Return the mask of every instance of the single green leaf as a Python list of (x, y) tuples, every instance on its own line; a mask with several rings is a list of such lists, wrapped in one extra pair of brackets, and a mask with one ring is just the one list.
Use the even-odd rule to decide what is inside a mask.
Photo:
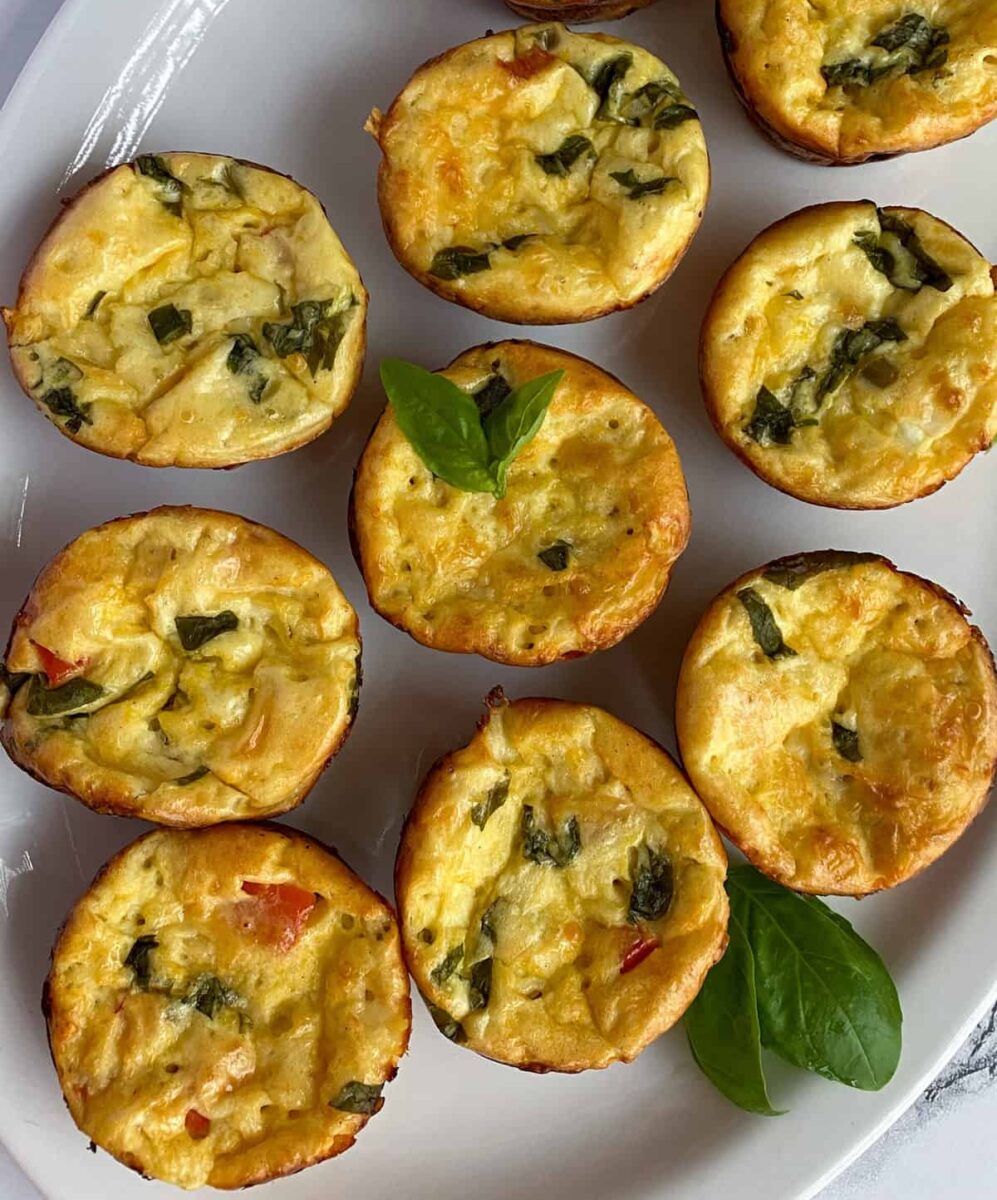
[(662, 193), (670, 183), (676, 181), (675, 177), (669, 177), (661, 176), (646, 180), (640, 180), (632, 167), (624, 171), (610, 172), (610, 177), (627, 191), (629, 200), (638, 200), (648, 195), (653, 195)]
[(723, 1095), (746, 1111), (766, 1116), (779, 1116), (784, 1110), (775, 1110), (769, 1098), (761, 1060), (761, 1039), (757, 1002), (755, 961), (746, 931), (736, 914), (732, 911), (728, 928), (729, 943), (723, 957), (708, 973), (699, 993), (685, 1014), (684, 1023), (691, 1051), (698, 1066)]
[(535, 161), (547, 175), (560, 177), (567, 177), (576, 161), (584, 155), (594, 155), (593, 143), (586, 137), (576, 134), (564, 139), (556, 151), (546, 154), (535, 154)]
[(470, 1011), (487, 1008), (490, 996), (493, 968), (493, 959), (489, 957), (473, 964), (468, 977), (468, 995)]
[(674, 874), (671, 861), (665, 853), (656, 851), (643, 843), (632, 852), (634, 862), (631, 868), (632, 884), (627, 916), (629, 923), (636, 924), (640, 921), (658, 921), (666, 914), (672, 902), (674, 891)]
[(464, 945), (460, 943), (450, 949), (446, 956), (430, 971), (430, 978), (437, 987), (442, 987), (450, 978), (462, 963), (464, 956)]
[(439, 1031), (447, 1038), (457, 1044), (463, 1044), (467, 1039), (466, 1033), (460, 1022), (443, 1009), (437, 1006), (427, 1002), (427, 1006), (430, 1014)]
[(653, 126), (654, 130), (668, 130), (673, 129), (691, 120), (698, 120), (698, 112), (686, 103), (675, 103), (662, 108), (655, 116)]
[(649, 81), (635, 91), (626, 95), (621, 101), (619, 107), (619, 117), (628, 124), (637, 126), (649, 121), (663, 105), (671, 105), (682, 100), (682, 95), (679, 89), (667, 79)]
[(346, 331), (351, 312), (356, 305), (356, 298), (352, 295), (345, 307), (342, 298), (301, 301), (291, 307), (292, 320), (286, 323), (267, 322), (262, 327), (262, 333), (279, 358), (286, 358), (293, 354), (304, 355), (310, 375), (315, 378), (320, 370), (327, 371), (333, 368), (338, 350)]
[(178, 309), (172, 302), (152, 310), (148, 315), (148, 322), (158, 342), (162, 345), (166, 345), (183, 336), (189, 335), (192, 330), (192, 315), (190, 310)]
[(505, 804), (508, 795), (510, 783), (508, 774), (502, 779), (498, 780), (489, 790), (485, 799), (474, 804), (471, 809), (471, 820), (478, 828), (483, 829), (491, 815)]
[(521, 829), (524, 857), (540, 865), (552, 865), (561, 870), (574, 860), (581, 848), (580, 828), (577, 818), (572, 815), (564, 823), (559, 834), (552, 834), (537, 825), (533, 807), (524, 804), (521, 820)]
[(447, 378), (401, 360), (387, 359), (381, 363), (381, 379), (400, 429), (426, 467), (449, 484), (466, 491), (496, 493), (497, 485), (488, 445), (475, 400)]
[(152, 951), (159, 946), (158, 939), (153, 935), (143, 935), (134, 941), (122, 964), (133, 972), (135, 985), (144, 991), (149, 989), (151, 979), (151, 969), (150, 956)]
[(818, 403), (837, 390), (854, 371), (864, 357), (886, 342), (902, 342), (907, 340), (907, 336), (894, 318), (882, 318), (867, 321), (859, 329), (845, 329), (839, 333), (832, 348), (828, 369), (821, 379), (817, 391)]
[(814, 577), (830, 570), (847, 569), (864, 563), (883, 562), (881, 556), (871, 553), (835, 550), (825, 550), (799, 553), (776, 560), (763, 571), (762, 578), (789, 590), (795, 590)]
[(182, 648), (186, 651), (194, 651), (221, 634), (237, 629), (239, 622), (237, 615), (230, 610), (224, 610), (216, 614), (208, 615), (187, 615), (175, 617), (175, 625)]
[(489, 452), (494, 462), (495, 493), (498, 498), (504, 495), (508, 469), (520, 452), (535, 436), (543, 424), (549, 406), (565, 372), (560, 369), (529, 381), (516, 388), (490, 412), (484, 422), (484, 431)]
[(559, 538), (554, 543), (538, 552), (537, 557), (548, 569), (554, 572), (564, 571), (568, 565), (572, 548), (571, 544)]
[(796, 656), (796, 652), (784, 642), (781, 631), (769, 606), (754, 588), (748, 587), (739, 590), (736, 594), (749, 618), (754, 639), (768, 658), (773, 659)]
[(140, 155), (135, 161), (135, 167), (138, 173), (151, 179), (159, 186), (158, 197), (163, 206), (175, 216), (182, 216), (182, 196), (188, 189), (182, 181), (172, 175), (161, 158), (154, 155)]
[(902, 1041), (902, 1013), (895, 985), (878, 954), (856, 934), (849, 923), (816, 898), (797, 894), (764, 877), (751, 866), (734, 866), (727, 875), (732, 915), (746, 928), (755, 959), (761, 1042), (792, 1064), (856, 1088), (878, 1091), (890, 1081), (898, 1065)]
[(860, 746), (858, 732), (832, 720), (831, 724), (833, 743), (838, 753), (847, 760), (854, 763), (861, 761), (863, 757)]
[(453, 246), (442, 249), (435, 254), (428, 272), (436, 278), (448, 281), (452, 281), (465, 276), (488, 270), (491, 266), (489, 250), (479, 250), (466, 246)]
[(340, 1111), (361, 1115), (369, 1115), (377, 1112), (382, 1105), (381, 1095), (384, 1084), (370, 1085), (355, 1080), (346, 1083), (334, 1099), (329, 1101), (330, 1106)]
[(35, 676), (26, 707), (29, 715), (47, 717), (67, 714), (89, 706), (105, 695), (105, 690), (101, 685), (82, 678), (74, 679), (54, 688), (49, 688), (44, 685), (40, 676)]

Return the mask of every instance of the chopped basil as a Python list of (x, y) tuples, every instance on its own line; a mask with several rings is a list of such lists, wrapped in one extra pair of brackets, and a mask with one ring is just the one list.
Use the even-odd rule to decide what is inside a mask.
[(660, 194), (665, 190), (669, 183), (677, 181), (675, 177), (662, 176), (642, 181), (637, 176), (632, 167), (624, 171), (610, 172), (610, 177), (626, 190), (630, 200), (638, 200), (646, 196)]
[(369, 1115), (378, 1111), (382, 1104), (381, 1095), (383, 1084), (369, 1085), (359, 1081), (350, 1081), (344, 1085), (336, 1097), (329, 1102), (330, 1106), (340, 1111), (361, 1115)]
[(80, 403), (71, 388), (67, 386), (49, 389), (41, 395), (40, 400), (56, 417), (64, 420), (66, 430), (71, 433), (78, 433), (83, 424), (92, 425), (93, 421), (90, 412), (90, 404)]
[(523, 805), (521, 827), (524, 857), (540, 865), (552, 865), (562, 870), (576, 857), (581, 847), (580, 827), (577, 818), (572, 815), (565, 821), (559, 834), (553, 834), (537, 826), (532, 805)]
[(785, 643), (780, 629), (770, 608), (755, 589), (747, 586), (736, 593), (749, 618), (754, 639), (769, 659), (776, 659), (795, 656), (797, 652)]
[(440, 1007), (427, 1002), (427, 1006), (430, 1014), (439, 1031), (447, 1038), (457, 1044), (464, 1043), (467, 1039), (462, 1024)]
[(197, 768), (188, 774), (170, 781), (174, 786), (186, 786), (193, 783), (209, 774), (209, 768), (202, 765)]
[(497, 934), (495, 924), (497, 912), (502, 904), (502, 899), (500, 898), (492, 902), (482, 915), (480, 922), (480, 928), (482, 935), (488, 939), (494, 947), (497, 942)]
[(179, 179), (172, 175), (161, 158), (154, 155), (141, 155), (135, 161), (135, 166), (140, 174), (150, 178), (159, 185), (159, 200), (168, 211), (177, 216), (182, 216), (182, 197), (187, 188)]
[(571, 544), (560, 539), (548, 547), (538, 552), (537, 557), (548, 569), (554, 572), (560, 572), (567, 568), (572, 548)]
[(865, 254), (876, 271), (890, 278), (894, 268), (894, 259), (891, 253), (880, 245), (877, 235), (870, 231), (859, 231), (854, 236), (853, 241)]
[(698, 114), (695, 109), (684, 103), (674, 103), (663, 108), (655, 116), (653, 126), (654, 130), (662, 130), (673, 129), (690, 120), (698, 120)]
[(471, 809), (471, 820), (478, 828), (483, 829), (491, 815), (505, 804), (509, 790), (509, 779), (508, 775), (497, 781), (489, 790), (485, 799), (473, 805)]
[(830, 364), (820, 381), (817, 391), (818, 403), (837, 390), (855, 370), (861, 359), (886, 342), (904, 342), (908, 337), (893, 318), (867, 320), (862, 327), (853, 330), (847, 329), (839, 333), (832, 348)]
[(247, 389), (252, 403), (259, 403), (267, 386), (268, 380), (260, 368), (260, 353), (252, 337), (244, 333), (235, 333), (233, 337), (232, 345), (226, 360), (226, 365), (229, 371), (237, 375), (247, 376)]
[(764, 570), (762, 577), (767, 581), (792, 591), (797, 589), (810, 579), (826, 571), (851, 567), (859, 564), (883, 561), (879, 555), (861, 552), (829, 550), (802, 553), (785, 557), (774, 562)]
[(133, 973), (135, 985), (144, 991), (148, 991), (151, 980), (151, 972), (150, 953), (159, 946), (158, 939), (153, 935), (144, 935), (135, 940), (123, 962), (124, 966), (129, 968)]
[(245, 1002), (238, 992), (221, 982), (216, 976), (209, 974), (201, 974), (179, 1002), (183, 1005), (194, 1009), (209, 1019), (213, 1019), (223, 1007), (242, 1007)]
[(189, 335), (192, 330), (192, 316), (190, 310), (180, 309), (170, 303), (155, 309), (148, 314), (148, 321), (156, 338), (160, 345), (166, 345), (183, 336)]
[(449, 950), (447, 954), (430, 973), (431, 980), (438, 987), (442, 987), (462, 963), (464, 956), (464, 944), (457, 944)]
[(632, 925), (640, 921), (658, 921), (665, 915), (671, 904), (674, 892), (674, 874), (671, 861), (665, 854), (654, 850), (644, 843), (633, 851), (632, 881), (631, 894), (628, 909), (628, 920)]
[(755, 408), (745, 430), (746, 435), (762, 446), (777, 445), (788, 445), (791, 441), (793, 432), (796, 428), (817, 425), (816, 418), (797, 415), (790, 406), (782, 404), (774, 394), (763, 385), (756, 395)]
[(503, 240), (501, 243), (502, 247), (511, 251), (517, 251), (525, 242), (538, 235), (531, 233), (526, 233), (512, 236)]
[(932, 25), (924, 16), (916, 13), (908, 13), (898, 21), (884, 28), (868, 43), (868, 47), (886, 51), (886, 57), (856, 57), (822, 66), (821, 71), (828, 87), (849, 86), (867, 87), (889, 74), (915, 75), (943, 66), (947, 60), (950, 35), (944, 27)]
[(442, 249), (435, 254), (428, 272), (438, 279), (449, 281), (490, 269), (490, 250), (479, 251), (467, 246), (454, 246)]
[(339, 346), (345, 334), (348, 314), (356, 302), (352, 296), (350, 305), (344, 308), (340, 300), (302, 301), (291, 307), (292, 319), (288, 324), (266, 322), (262, 328), (263, 335), (270, 343), (278, 357), (285, 358), (293, 354), (301, 354), (305, 356), (309, 373), (314, 378), (320, 370), (332, 370)]
[(821, 66), (821, 73), (829, 88), (838, 86), (842, 87), (857, 86), (868, 87), (879, 79), (893, 70), (893, 64), (887, 63), (874, 64), (858, 58), (855, 58)]
[(479, 389), (472, 394), (482, 420), (488, 417), (492, 411), (510, 395), (513, 389), (498, 370), (498, 363), (494, 363), (493, 368), (493, 373)]
[[(925, 250), (918, 236), (912, 226), (897, 215), (877, 209), (881, 229), (884, 235), (892, 235), (913, 262), (908, 267), (917, 285), (925, 285), (942, 292), (948, 291), (953, 286), (953, 280), (949, 275)], [(908, 285), (908, 290), (916, 290)]]
[(88, 320), (92, 320), (95, 316), (98, 308), (103, 300), (107, 295), (107, 291), (98, 291), (91, 299), (84, 313), (83, 319)]
[(474, 964), (468, 977), (468, 992), (469, 1006), (472, 1011), (487, 1007), (490, 996), (493, 966), (493, 959), (489, 957)]
[(85, 679), (74, 679), (54, 688), (46, 687), (39, 676), (35, 676), (27, 704), (27, 713), (33, 716), (56, 716), (74, 712), (93, 703), (105, 694), (105, 689), (100, 685)]
[(831, 720), (833, 743), (838, 753), (847, 760), (854, 763), (861, 761), (863, 757), (860, 749), (858, 732)]
[(565, 138), (558, 149), (552, 153), (535, 155), (535, 161), (547, 175), (567, 177), (576, 161), (584, 155), (594, 155), (594, 148), (591, 141), (586, 137), (576, 134)]
[(596, 114), (597, 119), (610, 120), (619, 119), (617, 107), (621, 97), (623, 81), (633, 62), (631, 53), (624, 53), (605, 60), (598, 65), (589, 82), (590, 86), (599, 98), (600, 104)]
[(230, 610), (224, 610), (215, 615), (193, 615), (177, 616), (174, 622), (182, 648), (187, 651), (195, 651), (212, 639), (224, 633), (238, 628), (239, 620), (235, 613)]

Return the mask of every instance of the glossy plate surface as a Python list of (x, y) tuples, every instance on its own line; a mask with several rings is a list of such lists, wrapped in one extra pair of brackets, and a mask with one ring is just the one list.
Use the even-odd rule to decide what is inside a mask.
[[(0, 366), (0, 623), (5, 629), (40, 566), (64, 543), (90, 525), (163, 502), (192, 502), (232, 510), (273, 525), (324, 558), (360, 612), (366, 675), (356, 731), (292, 823), (332, 843), (366, 879), (386, 893), (401, 823), (420, 777), (440, 753), (467, 740), (489, 687), (501, 682), (510, 695), (549, 694), (599, 703), (673, 748), (674, 681), (683, 646), (708, 599), (739, 573), (783, 553), (830, 546), (878, 551), (962, 596), (991, 640), (997, 642), (996, 463), (984, 455), (938, 494), (892, 512), (848, 514), (810, 507), (767, 488), (734, 459), (708, 425), (697, 387), (695, 345), (700, 318), (719, 273), (763, 225), (805, 204), (836, 198), (922, 206), (955, 225), (992, 259), (997, 255), (992, 213), (997, 181), (997, 125), (950, 147), (862, 168), (829, 171), (787, 158), (752, 131), (729, 88), (706, 0), (667, 0), (610, 29), (647, 45), (676, 71), (702, 114), (714, 166), (714, 192), (703, 229), (673, 279), (646, 305), (587, 326), (540, 330), (537, 338), (581, 353), (618, 375), (656, 409), (677, 442), (689, 480), (695, 531), (662, 606), (640, 631), (610, 653), (533, 673), (424, 650), (371, 613), (348, 548), (345, 514), (352, 469), (382, 403), (375, 365), (389, 353), (438, 367), (469, 346), (515, 332), (435, 299), (397, 267), (384, 241), (373, 191), (378, 152), (361, 128), (371, 105), (387, 106), (416, 64), (458, 42), (514, 21), (496, 0), (95, 0), (68, 0), (0, 116), (0, 297), (11, 303), (24, 261), (64, 196), (99, 170), (140, 150), (195, 149), (232, 153), (287, 171), (318, 193), (371, 290), (370, 351), (363, 388), (331, 433), (290, 456), (228, 472), (156, 471), (100, 458), (58, 436)], [(412, 1048), (377, 1117), (346, 1156), (265, 1189), (280, 1200), (322, 1200), (331, 1195), (437, 1200), (543, 1195), (550, 1200), (691, 1200), (709, 1196), (787, 1200), (812, 1194), (902, 1111), (946, 1058), (996, 991), (997, 813), (991, 808), (942, 862), (893, 894), (837, 905), (882, 952), (898, 982), (906, 1013), (904, 1058), (895, 1082), (880, 1094), (862, 1094), (772, 1066), (772, 1095), (792, 1112), (774, 1121), (743, 1115), (714, 1093), (692, 1063), (681, 1029), (663, 1037), (634, 1065), (576, 1077), (532, 1077), (489, 1063), (444, 1042), (417, 1002)], [(140, 832), (140, 824), (96, 815), (32, 782), (3, 759), (0, 769), (0, 1137), (51, 1200), (144, 1200), (178, 1193), (132, 1175), (104, 1154), (92, 1156), (65, 1111), (48, 1057), (38, 999), (52, 937), (68, 908), (107, 857)]]

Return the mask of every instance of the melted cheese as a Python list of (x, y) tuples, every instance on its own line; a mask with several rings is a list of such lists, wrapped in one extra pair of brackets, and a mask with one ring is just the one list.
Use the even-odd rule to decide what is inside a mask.
[[(680, 748), (690, 778), (718, 824), (759, 869), (789, 886), (814, 893), (861, 894), (895, 885), (932, 862), (955, 841), (985, 802), (997, 757), (997, 680), (987, 644), (945, 592), (880, 560), (823, 571), (792, 591), (754, 572), (733, 584), (706, 611), (687, 649), (679, 680), (676, 717)], [(768, 659), (755, 640), (747, 613), (735, 592), (751, 586), (770, 609), (793, 656)], [(853, 762), (838, 750), (832, 722), (856, 734), (859, 760)]]
[[(725, 855), (704, 808), (670, 758), (647, 738), (598, 708), (550, 700), (522, 700), (507, 706), (492, 698), (492, 712), (468, 745), (443, 759), (426, 780), (405, 829), (396, 868), (396, 887), (406, 960), (424, 997), (459, 1023), (470, 1047), (487, 1056), (529, 1069), (572, 1071), (630, 1060), (682, 1015), (726, 943)], [(671, 904), (659, 919), (633, 924), (628, 921), (635, 858), (645, 846), (670, 860), (674, 887)], [(525, 857), (522, 829), (524, 805), (531, 805), (537, 826), (556, 835), (573, 818), (577, 819), (581, 848), (563, 868)], [(485, 1006), (472, 1009), (468, 981), (474, 962), (492, 958), (490, 995)], [(509, 791), (482, 828), (471, 813), (498, 783)], [(658, 946), (628, 971), (620, 970), (635, 944), (652, 938)], [(454, 948), (463, 948), (463, 958), (447, 979), (440, 979), (439, 965)]]
[[(156, 159), (179, 183), (164, 183), (146, 157), (100, 176), (68, 205), (36, 252), (22, 280), (16, 308), (4, 311), (16, 375), (42, 411), (65, 433), (89, 448), (155, 466), (221, 467), (285, 452), (318, 436), (347, 405), (359, 379), (365, 342), (366, 293), (356, 270), (313, 195), (283, 175), (228, 158), (172, 152)], [(281, 341), (273, 345), (264, 329), (293, 323), (293, 306), (310, 301), (326, 302), (333, 342), (341, 336), (333, 362), (316, 363)], [(159, 340), (149, 316), (169, 305), (189, 320), (189, 331)], [(255, 349), (241, 371), (232, 355), (236, 334), (251, 339)], [(68, 387), (75, 410), (60, 402), (59, 393)]]
[[(355, 613), (324, 566), (298, 546), (265, 527), (228, 514), (190, 508), (165, 508), (109, 523), (81, 535), (44, 569), (17, 619), (6, 661), (8, 672), (33, 674), (10, 701), (2, 731), (4, 744), (14, 760), (52, 786), (64, 789), (95, 808), (177, 825), (198, 825), (283, 812), (301, 801), (350, 728), (358, 683), (360, 643)], [(55, 716), (32, 715), (32, 697), (44, 691), (45, 650), (75, 668), (69, 672), (104, 689), (99, 698)], [(182, 648), (175, 618), (225, 614), (233, 614), (238, 624), (191, 651)]]
[[(556, 25), (495, 34), (450, 51), (417, 71), (384, 117), (376, 109), (369, 124), (383, 151), (378, 191), (387, 234), (401, 265), (440, 294), (501, 319), (534, 323), (584, 320), (639, 301), (668, 277), (700, 223), (709, 187), (709, 163), (699, 120), (686, 119), (672, 128), (653, 129), (650, 118), (635, 126), (599, 115), (600, 97), (589, 83), (603, 65), (625, 54), (632, 60), (620, 86), (627, 97), (649, 84), (663, 84), (686, 104), (674, 74), (647, 51), (603, 34), (576, 34)], [(448, 281), (432, 274), (435, 255), (457, 245), (489, 254), (489, 269)], [(553, 154), (571, 137), (587, 137), (592, 147), (560, 175), (545, 173), (536, 156)], [(629, 188), (611, 176), (632, 171), (637, 181), (672, 179), (660, 193), (630, 199)]]
[[(997, 115), (997, 2), (993, 0), (928, 0), (899, 8), (893, 0), (719, 0), (718, 15), (733, 76), (751, 112), (777, 135), (805, 153), (839, 162), (860, 162), (868, 158), (927, 148), (968, 134)], [(946, 62), (937, 68), (907, 74), (900, 68), (886, 72), (869, 86), (828, 87), (820, 68), (855, 58), (881, 68), (896, 60), (896, 55), (870, 44), (887, 28), (914, 13), (948, 33)]]
[[(73, 910), (55, 948), (45, 997), (53, 1057), (71, 1114), (81, 1130), (118, 1159), (143, 1173), (185, 1187), (238, 1188), (289, 1173), (347, 1149), (369, 1117), (332, 1106), (346, 1084), (357, 1082), (374, 1087), (391, 1079), (408, 1042), (411, 1006), (397, 927), (388, 906), (331, 853), (300, 833), (256, 826), (232, 826), (193, 833), (157, 832), (142, 837), (114, 858)], [(251, 920), (253, 901), (243, 884), (299, 888), (315, 900), (289, 946), (261, 936)], [(139, 937), (156, 941), (146, 954), (145, 977), (125, 962)], [(217, 981), (216, 995), (195, 1001), (211, 980)]]
[[(504, 498), (462, 491), (433, 476), (403, 435), (390, 408), (381, 416), (358, 467), (353, 500), (353, 515), (360, 560), (373, 607), (420, 641), (439, 649), (478, 653), (502, 662), (535, 665), (604, 648), (620, 640), (650, 614), (666, 588), (672, 567), (688, 540), (690, 521), (685, 483), (675, 446), (651, 410), (612, 377), (573, 355), (531, 343), (509, 342), (469, 350), (443, 373), (467, 390), (476, 391), (497, 371), (514, 387), (558, 368), (566, 371), (539, 432), (512, 463)], [(557, 543), (569, 544), (565, 570), (553, 570), (537, 555)]]
[[(932, 491), (953, 477), (997, 436), (997, 301), (988, 263), (966, 240), (941, 221), (917, 209), (883, 209), (911, 225), (924, 249), (953, 279), (947, 292), (925, 284), (916, 292), (895, 287), (855, 242), (856, 234), (881, 235), (880, 220), (873, 203), (828, 203), (800, 211), (763, 232), (731, 267), (719, 285), (704, 323), (701, 351), (703, 388), (712, 418), (723, 438), (764, 480), (807, 501), (843, 507), (874, 508), (899, 504)], [(817, 423), (794, 429), (789, 444), (761, 444), (747, 432), (763, 385), (785, 403), (800, 372), (807, 367), (821, 375), (830, 364), (835, 341), (843, 331), (883, 317), (896, 321), (907, 340), (879, 347), (810, 414)], [(861, 367), (883, 357), (895, 372), (892, 382), (872, 381)]]

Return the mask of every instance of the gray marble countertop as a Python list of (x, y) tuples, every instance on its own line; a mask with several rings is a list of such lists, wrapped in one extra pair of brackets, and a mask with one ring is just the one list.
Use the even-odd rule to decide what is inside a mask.
[[(974, 1200), (995, 1194), (993, 1129), (997, 1128), (997, 1014), (996, 1006), (917, 1102), (871, 1149), (821, 1194), (820, 1200), (947, 1200)], [(24, 63), (64, 0), (0, 0), (0, 100), (6, 97)], [(0, 1145), (0, 1196), (6, 1200), (41, 1200), (40, 1195)], [(945, 1003), (944, 994), (940, 992), (939, 1003)]]

